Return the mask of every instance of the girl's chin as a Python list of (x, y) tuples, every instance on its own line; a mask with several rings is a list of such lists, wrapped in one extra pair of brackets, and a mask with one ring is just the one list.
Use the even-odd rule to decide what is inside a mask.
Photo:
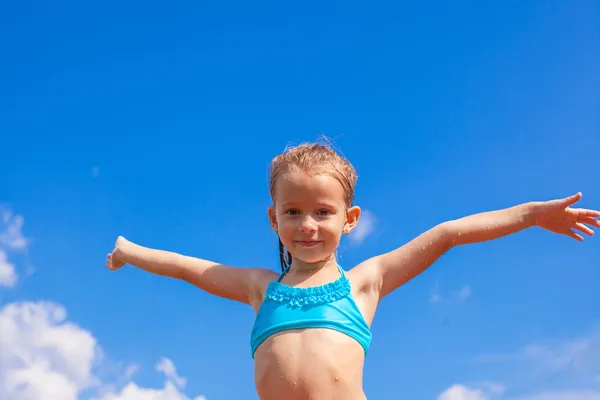
[(299, 261), (308, 264), (314, 264), (326, 261), (332, 258), (332, 254), (320, 251), (306, 251), (306, 249), (296, 249), (295, 255), (292, 256)]

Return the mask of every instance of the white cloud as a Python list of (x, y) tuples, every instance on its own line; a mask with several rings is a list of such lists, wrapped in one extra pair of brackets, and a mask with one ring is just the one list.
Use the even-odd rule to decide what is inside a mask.
[(363, 210), (360, 219), (355, 227), (349, 235), (350, 240), (355, 243), (361, 243), (374, 231), (376, 219), (372, 213), (366, 210)]
[(18, 400), (39, 400), (60, 398), (66, 400), (75, 400), (79, 391), (94, 385), (96, 381), (91, 370), (96, 348), (96, 339), (88, 332), (71, 323), (65, 321), (66, 315), (65, 309), (55, 304), (44, 302), (32, 303), (10, 303), (0, 309), (0, 398), (8, 398)]
[(2, 231), (0, 231), (0, 245), (4, 246), (10, 249), (17, 250), (22, 250), (26, 249), (29, 243), (29, 240), (25, 238), (22, 232), (22, 229), (24, 221), (22, 216), (20, 215), (13, 216), (12, 212), (7, 209), (0, 209), (2, 212)]
[(479, 389), (469, 388), (463, 385), (455, 384), (447, 389), (441, 394), (438, 396), (437, 400), (489, 400), (489, 398), (483, 391)]
[[(167, 380), (163, 388), (161, 389), (155, 389), (141, 388), (132, 382), (125, 386), (119, 394), (109, 393), (104, 395), (100, 400), (191, 400), (191, 398), (181, 393), (178, 389), (172, 382)], [(197, 396), (192, 400), (206, 400), (205, 396)]]
[(9, 263), (5, 252), (0, 249), (0, 287), (4, 286), (5, 287), (11, 287), (15, 285), (17, 281), (17, 277), (14, 266), (13, 264)]
[[(142, 400), (146, 399), (159, 400), (191, 400), (188, 396), (180, 392), (173, 380), (178, 384), (185, 383), (185, 379), (178, 376), (172, 362), (165, 362), (163, 358), (156, 367), (166, 374), (166, 381), (162, 389), (141, 388), (129, 380), (139, 367), (130, 364), (124, 372), (125, 385), (118, 394), (106, 390), (112, 384), (101, 382), (97, 376), (95, 368), (102, 364), (103, 354), (97, 343), (96, 339), (90, 332), (67, 320), (67, 314), (64, 307), (50, 302), (20, 302), (7, 304), (0, 308), (0, 399), (23, 400), (77, 400), (85, 390), (106, 391), (101, 395), (100, 400)], [(195, 400), (202, 400), (201, 396)]]
[[(117, 368), (124, 372), (112, 382), (103, 382), (98, 377), (99, 373), (108, 370), (108, 362), (92, 333), (67, 320), (67, 312), (63, 306), (50, 302), (29, 302), (25, 301), (0, 305), (0, 399), (23, 400), (77, 400), (86, 394), (86, 400), (92, 395), (100, 396), (95, 400), (193, 400), (182, 392), (188, 380), (178, 375), (175, 365), (169, 358), (161, 358), (155, 368), (165, 375), (164, 387), (158, 389), (140, 387), (130, 380), (139, 369), (138, 364), (130, 364), (123, 370), (122, 364)], [(9, 209), (0, 208), (0, 286), (11, 287), (17, 282), (17, 275), (13, 264), (9, 263), (5, 250), (26, 250), (30, 240), (23, 235), (23, 217), (19, 215), (14, 216)], [(204, 396), (196, 396), (194, 400), (205, 400)]]
[[(154, 368), (164, 374), (166, 379), (163, 388), (159, 389), (141, 388), (135, 382), (130, 382), (118, 393), (106, 393), (97, 400), (192, 400), (192, 399), (179, 390), (184, 388), (187, 382), (187, 378), (181, 377), (177, 374), (175, 365), (170, 359), (162, 357)], [(205, 396), (195, 396), (193, 400), (206, 400)], [(127, 375), (131, 368), (127, 368), (126, 375)]]
[(163, 373), (169, 379), (177, 385), (178, 387), (182, 388), (187, 384), (187, 379), (177, 375), (176, 369), (173, 363), (170, 359), (166, 358), (162, 358), (156, 366), (156, 370)]

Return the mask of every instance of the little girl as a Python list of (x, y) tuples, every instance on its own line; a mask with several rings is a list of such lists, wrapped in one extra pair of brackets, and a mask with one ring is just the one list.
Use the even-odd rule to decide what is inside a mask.
[(379, 303), (383, 297), (422, 272), (454, 246), (492, 240), (536, 225), (580, 241), (582, 237), (572, 228), (591, 236), (594, 232), (585, 224), (600, 228), (599, 211), (569, 208), (581, 198), (581, 193), (559, 200), (526, 203), (506, 209), (478, 214), (439, 224), (396, 250), (368, 259), (346, 272), (337, 262), (335, 254), (342, 234), (347, 235), (356, 227), (362, 211), (353, 201), (357, 175), (352, 165), (329, 146), (315, 143), (290, 148), (272, 160), (270, 171), (270, 192), (273, 204), (268, 209), (269, 224), (279, 237), (279, 249), (282, 271), (279, 275), (270, 269), (236, 268), (201, 259), (143, 247), (119, 237), (105, 265), (113, 271), (128, 263), (149, 272), (186, 281), (211, 294), (250, 305), (257, 314), (251, 334), (251, 355), (254, 359), (256, 391), (262, 400), (328, 399), (366, 400), (362, 385), (364, 360), (371, 342), (370, 326)]

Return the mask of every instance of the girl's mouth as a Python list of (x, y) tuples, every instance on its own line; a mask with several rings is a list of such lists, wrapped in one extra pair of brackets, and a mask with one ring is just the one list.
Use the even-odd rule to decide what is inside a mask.
[(321, 242), (319, 241), (296, 241), (297, 244), (303, 247), (313, 247), (319, 244)]

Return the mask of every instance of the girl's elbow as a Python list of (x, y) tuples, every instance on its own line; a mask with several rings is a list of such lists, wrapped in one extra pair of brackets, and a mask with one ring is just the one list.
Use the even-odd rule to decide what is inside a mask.
[(460, 230), (458, 229), (456, 221), (452, 220), (440, 224), (436, 227), (439, 237), (439, 242), (442, 249), (444, 253), (448, 251), (453, 247), (459, 244)]
[(172, 254), (173, 260), (169, 263), (171, 268), (168, 268), (168, 275), (172, 278), (189, 282), (194, 279), (193, 276), (195, 275), (190, 267), (186, 261), (184, 256), (177, 254)]

